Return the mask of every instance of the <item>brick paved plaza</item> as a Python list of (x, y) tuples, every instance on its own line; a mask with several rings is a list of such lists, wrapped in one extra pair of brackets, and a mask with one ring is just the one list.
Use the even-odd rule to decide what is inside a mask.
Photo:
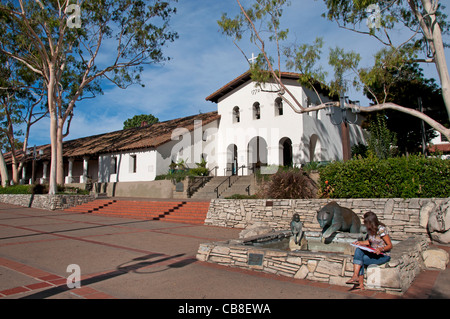
[[(257, 272), (224, 267), (197, 261), (195, 256), (200, 243), (236, 238), (241, 230), (183, 223), (143, 220), (67, 212), (33, 209), (0, 203), (0, 299), (42, 298), (57, 299), (180, 299), (240, 299), (350, 299), (373, 298), (379, 299), (450, 298), (450, 271), (425, 270), (421, 273), (407, 292), (401, 297), (374, 291), (352, 292), (346, 287), (335, 286), (304, 280), (294, 279)], [(81, 287), (70, 289), (67, 285), (67, 278), (75, 274), (74, 268), (68, 269), (69, 265), (77, 265), (81, 276)], [(449, 247), (438, 246), (448, 251)]]

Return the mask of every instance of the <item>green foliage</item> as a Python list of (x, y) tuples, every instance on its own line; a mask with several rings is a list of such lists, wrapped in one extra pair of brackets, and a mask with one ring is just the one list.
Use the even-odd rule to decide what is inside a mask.
[(190, 173), (195, 176), (208, 176), (209, 174), (209, 170), (205, 167), (198, 167), (190, 170)]
[[(370, 71), (368, 75), (374, 78), (367, 82), (366, 96), (374, 102), (392, 102), (413, 109), (419, 109), (419, 97), (421, 100), (425, 114), (437, 120), (447, 128), (449, 123), (440, 87), (436, 84), (434, 79), (425, 79), (423, 75), (423, 70), (415, 63), (405, 63), (397, 66), (391, 65), (381, 66)], [(422, 151), (422, 133), (421, 120), (413, 116), (392, 110), (385, 110), (386, 123), (389, 130), (396, 133), (398, 150), (400, 154), (417, 153)], [(435, 136), (435, 131), (425, 123), (425, 138), (427, 143), (431, 141)], [(368, 121), (372, 120), (373, 114), (367, 116)]]
[[(48, 185), (36, 184), (32, 185), (13, 185), (5, 187), (0, 187), (0, 194), (48, 194)], [(57, 194), (71, 194), (88, 195), (90, 191), (86, 190), (82, 190), (78, 188), (72, 187), (65, 187), (58, 184), (58, 190)]]
[(1, 152), (13, 151), (21, 149), (24, 144), (18, 139), (24, 136), (26, 131), (29, 135), (27, 128), (42, 118), (40, 112), (35, 110), (37, 105), (41, 103), (43, 93), (41, 89), (41, 84), (37, 81), (36, 76), (20, 63), (0, 52), (0, 138)]
[(357, 158), (344, 162), (334, 162), (319, 169), (320, 175), (320, 193), (322, 197), (337, 198), (411, 198), (450, 197), (450, 161), (437, 158), (427, 158), (419, 155), (415, 156), (380, 159), (372, 155), (366, 158)]
[(321, 66), (316, 66), (319, 60), (322, 52), (323, 40), (324, 39), (317, 37), (312, 45), (303, 44), (298, 47), (286, 47), (284, 50), (284, 54), (287, 58), (286, 67), (290, 70), (294, 70), (300, 73), (299, 83), (308, 87), (311, 87), (311, 83), (312, 79), (317, 80), (323, 87), (326, 80), (327, 72), (325, 72)]
[(30, 190), (32, 194), (44, 194), (48, 193), (48, 185), (37, 184), (33, 184)]
[(169, 166), (169, 170), (168, 174), (156, 176), (155, 180), (174, 180), (178, 182), (190, 177), (201, 176), (209, 176), (209, 171), (207, 167), (206, 168), (207, 162), (202, 157), (201, 163), (196, 163), (197, 167), (192, 169), (187, 168), (185, 164), (185, 160), (181, 159), (176, 163), (172, 162)]
[[(334, 71), (334, 79), (330, 83), (330, 88), (332, 93), (339, 94), (343, 91), (347, 91), (350, 87), (347, 79), (346, 81), (344, 75), (351, 71), (358, 75), (358, 66), (361, 59), (360, 55), (352, 51), (346, 52), (341, 48), (337, 47), (334, 49), (330, 49), (329, 60), (329, 65), (333, 67)], [(358, 76), (355, 76), (352, 81), (351, 85), (358, 88), (359, 79)]]
[(386, 159), (395, 155), (396, 149), (396, 143), (397, 141), (395, 133), (391, 132), (387, 127), (386, 119), (384, 113), (377, 113), (375, 119), (370, 122), (368, 130), (370, 134), (368, 141), (368, 150), (374, 154), (379, 158)]
[(302, 167), (302, 168), (305, 172), (310, 173), (311, 171), (318, 170), (319, 167), (323, 166), (328, 164), (330, 162), (324, 161), (317, 162), (313, 161), (308, 163), (303, 166)]
[(370, 95), (367, 96), (378, 103), (383, 102), (390, 90), (390, 87), (400, 79), (405, 78), (409, 75), (405, 70), (407, 67), (407, 62), (413, 60), (412, 52), (404, 48), (399, 49), (383, 48), (374, 55), (374, 65), (370, 68), (360, 69), (360, 76), (362, 81), (370, 90)]
[(352, 146), (351, 150), (352, 156), (353, 157), (358, 157), (360, 156), (364, 158), (365, 157), (367, 157), (368, 153), (368, 146), (364, 144), (360, 143), (357, 144)]
[(175, 171), (171, 171), (167, 174), (160, 175), (156, 176), (155, 180), (172, 180), (178, 182), (185, 180), (189, 175), (189, 172), (187, 171), (181, 171), (173, 170)]
[[(277, 47), (280, 41), (286, 40), (289, 30), (281, 28), (281, 18), (285, 7), (290, 5), (290, 1), (284, 0), (255, 0), (248, 9), (242, 8), (245, 12), (245, 15), (242, 11), (232, 19), (225, 13), (222, 14), (221, 19), (217, 21), (222, 33), (229, 37), (233, 38), (235, 44), (242, 39), (245, 34), (249, 32), (249, 38), (250, 42), (260, 46), (264, 38), (270, 43), (276, 43)], [(264, 56), (260, 55), (254, 66), (258, 65), (257, 70), (264, 73), (264, 70), (268, 70), (267, 63)], [(257, 77), (253, 80), (263, 83), (268, 79), (259, 79), (261, 75), (257, 75), (257, 72), (253, 72), (252, 75)], [(274, 58), (267, 57), (272, 63)], [(249, 18), (252, 22), (248, 22)], [(264, 52), (268, 55), (268, 51)]]
[(239, 194), (235, 194), (228, 197), (225, 197), (225, 199), (256, 199), (259, 197), (256, 195), (247, 195)]
[(209, 171), (207, 167), (206, 168), (207, 162), (203, 157), (199, 163), (194, 163), (198, 166), (195, 168), (190, 170), (190, 173), (195, 176), (207, 176), (209, 175)]
[[(389, 1), (367, 0), (323, 0), (327, 8), (327, 12), (321, 15), (331, 21), (338, 21), (340, 25), (353, 29), (361, 28), (361, 26), (365, 26), (367, 18), (372, 14), (366, 10), (372, 4), (378, 5), (380, 9), (380, 23), (381, 28), (377, 29), (373, 29), (368, 33), (373, 36), (377, 36), (377, 38), (386, 42), (390, 41), (386, 31), (395, 29), (402, 25), (411, 30), (418, 30), (420, 22), (413, 13), (410, 5), (408, 2), (417, 7), (417, 11), (424, 13), (424, 9), (421, 1), (416, 0), (410, 1)], [(441, 4), (437, 7), (436, 14), (436, 19), (442, 31), (443, 35), (449, 34), (450, 30), (450, 24), (445, 13), (445, 6)], [(417, 37), (412, 38), (409, 42), (413, 42), (415, 47), (422, 49), (426, 49), (426, 43), (425, 34)], [(386, 32), (385, 38), (382, 38), (382, 34)]]
[(136, 115), (133, 117), (124, 121), (123, 125), (124, 123), (123, 129), (133, 128), (141, 126), (143, 122), (147, 123), (147, 125), (150, 125), (155, 123), (159, 123), (159, 119), (152, 115), (153, 114), (144, 115), (146, 114), (142, 114), (140, 115)]
[(32, 190), (32, 186), (28, 185), (11, 185), (13, 186), (1, 187), (0, 188), (0, 194), (31, 194)]

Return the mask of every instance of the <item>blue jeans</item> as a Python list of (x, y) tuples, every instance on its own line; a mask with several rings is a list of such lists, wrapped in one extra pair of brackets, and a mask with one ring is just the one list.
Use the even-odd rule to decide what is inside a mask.
[(374, 264), (379, 265), (383, 264), (387, 262), (391, 259), (391, 257), (386, 255), (381, 254), (379, 255), (356, 248), (354, 255), (353, 262), (355, 264), (361, 265), (361, 268), (359, 272), (359, 276), (364, 274), (364, 266), (366, 266)]

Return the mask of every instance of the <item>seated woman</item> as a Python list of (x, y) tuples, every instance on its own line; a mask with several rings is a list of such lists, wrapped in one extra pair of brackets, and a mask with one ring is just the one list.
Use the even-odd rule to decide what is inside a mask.
[[(387, 230), (386, 226), (379, 221), (376, 214), (372, 212), (366, 212), (364, 215), (364, 225), (366, 226), (368, 234), (368, 240), (354, 242), (355, 245), (366, 246), (373, 248), (375, 252), (371, 252), (357, 248), (356, 248), (353, 261), (354, 267), (354, 272), (352, 278), (346, 284), (355, 284), (354, 289), (364, 289), (364, 267), (373, 264), (380, 265), (387, 262), (391, 259), (389, 252), (392, 248), (392, 243)], [(359, 287), (355, 285), (359, 283)]]

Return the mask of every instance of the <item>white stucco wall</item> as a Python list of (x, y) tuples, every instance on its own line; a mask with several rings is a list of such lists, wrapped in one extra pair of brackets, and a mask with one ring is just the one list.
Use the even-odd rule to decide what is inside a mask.
[[(260, 156), (267, 165), (283, 165), (283, 148), (280, 142), (289, 138), (292, 143), (292, 156), (293, 164), (299, 166), (312, 161), (329, 161), (342, 159), (343, 157), (340, 127), (331, 123), (328, 110), (301, 114), (295, 112), (287, 103), (283, 103), (283, 115), (278, 115), (275, 101), (278, 96), (276, 92), (266, 92), (268, 91), (277, 91), (275, 86), (268, 85), (263, 89), (257, 88), (253, 82), (249, 81), (221, 98), (218, 103), (218, 111), (221, 116), (221, 121), (218, 133), (218, 162), (220, 175), (224, 175), (228, 164), (233, 161), (231, 153), (235, 144), (237, 151), (237, 166), (250, 165), (255, 161), (255, 157), (249, 149), (257, 136), (262, 137), (259, 141), (260, 147)], [(302, 88), (295, 80), (286, 80), (284, 83), (302, 105), (319, 105), (320, 101), (314, 91)], [(350, 139), (352, 144), (357, 143), (363, 139), (360, 126), (351, 125), (350, 132)], [(255, 102), (259, 102), (260, 112), (260, 119), (255, 119), (253, 106)], [(233, 109), (239, 106), (240, 116), (240, 122), (233, 121)], [(329, 102), (328, 98), (321, 96), (322, 102)], [(244, 173), (252, 173), (244, 168)], [(293, 101), (286, 93), (285, 97)]]
[(188, 168), (197, 168), (196, 163), (201, 163), (202, 153), (206, 157), (207, 167), (210, 170), (214, 168), (217, 164), (216, 148), (217, 142), (217, 134), (219, 123), (219, 121), (215, 121), (205, 124), (197, 120), (194, 130), (190, 132), (185, 128), (178, 128), (172, 132), (172, 140), (169, 142), (157, 148), (156, 163), (157, 161), (157, 175), (167, 174), (172, 161), (176, 163), (182, 160)]
[[(153, 181), (159, 175), (167, 174), (172, 161), (177, 162), (183, 159), (189, 168), (194, 168), (198, 166), (195, 163), (201, 162), (202, 153), (206, 154), (207, 166), (210, 169), (214, 168), (217, 164), (215, 153), (216, 153), (216, 145), (218, 121), (207, 124), (198, 122), (194, 131), (190, 132), (185, 128), (180, 127), (172, 132), (172, 140), (155, 149), (145, 149), (127, 152), (106, 154), (99, 156), (99, 168), (98, 177), (100, 182), (124, 182)], [(111, 164), (114, 157), (116, 160), (116, 171), (113, 170)], [(134, 161), (136, 166), (133, 171)]]
[[(145, 181), (154, 180), (156, 176), (156, 150), (152, 149), (144, 149), (142, 150), (131, 151), (126, 153), (113, 153), (99, 156), (99, 182), (122, 182)], [(116, 171), (114, 172), (111, 164), (114, 157), (116, 160)]]

